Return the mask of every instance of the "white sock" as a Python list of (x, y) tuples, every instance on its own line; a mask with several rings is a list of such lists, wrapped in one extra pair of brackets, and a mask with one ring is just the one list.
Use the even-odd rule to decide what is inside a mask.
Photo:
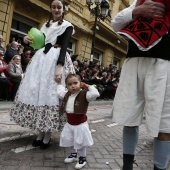
[(73, 148), (75, 147), (73, 145), (71, 148), (71, 153), (77, 153), (77, 150)]
[(43, 142), (44, 144), (48, 144), (51, 137), (52, 132), (51, 134), (51, 132), (46, 132), (44, 137)]
[(36, 140), (43, 140), (44, 136), (45, 133), (43, 132), (39, 132), (38, 136)]
[(80, 156), (82, 157), (86, 157), (86, 146), (80, 149)]
[(162, 169), (166, 169), (167, 166), (170, 159), (170, 141), (160, 141), (159, 139), (155, 138), (154, 139), (154, 163), (157, 168)]

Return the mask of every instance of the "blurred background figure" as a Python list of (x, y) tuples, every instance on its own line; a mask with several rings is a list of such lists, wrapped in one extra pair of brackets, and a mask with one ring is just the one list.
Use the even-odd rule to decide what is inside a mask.
[(79, 71), (78, 61), (77, 63), (76, 59), (73, 63), (74, 68), (76, 73), (80, 72)]
[(79, 55), (81, 58), (81, 53), (77, 54), (75, 54), (71, 56), (71, 58), (72, 62), (76, 61)]
[(32, 52), (31, 48), (26, 46), (23, 51), (23, 54), (21, 56), (21, 63), (23, 71), (24, 73), (29, 62), (32, 57)]
[(0, 51), (0, 100), (8, 100), (9, 98), (9, 93), (8, 89), (10, 82), (6, 75), (7, 75), (7, 70), (8, 66), (4, 61), (4, 53), (1, 49)]
[(24, 46), (20, 44), (18, 44), (18, 52), (20, 56), (22, 55), (24, 50)]
[(19, 47), (18, 42), (14, 41), (12, 41), (9, 48), (6, 50), (5, 55), (4, 61), (8, 64), (9, 64), (9, 63), (14, 56), (15, 55), (19, 55), (18, 48)]
[(8, 73), (10, 78), (10, 81), (13, 83), (12, 94), (11, 98), (12, 100), (13, 101), (16, 95), (16, 93), (20, 84), (21, 81), (23, 77), (23, 72), (21, 64), (21, 56), (17, 55), (14, 55), (14, 56), (10, 62), (8, 69)]
[(3, 43), (3, 38), (1, 34), (0, 35), (0, 50), (4, 52), (5, 52), (5, 48), (4, 50), (2, 43)]

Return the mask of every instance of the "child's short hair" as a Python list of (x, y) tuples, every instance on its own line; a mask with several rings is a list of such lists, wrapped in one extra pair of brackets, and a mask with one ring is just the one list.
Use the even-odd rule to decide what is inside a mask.
[(65, 80), (66, 85), (67, 84), (67, 80), (70, 78), (75, 77), (77, 77), (80, 82), (81, 82), (81, 79), (79, 75), (74, 73), (73, 74), (71, 73), (69, 74), (68, 75)]

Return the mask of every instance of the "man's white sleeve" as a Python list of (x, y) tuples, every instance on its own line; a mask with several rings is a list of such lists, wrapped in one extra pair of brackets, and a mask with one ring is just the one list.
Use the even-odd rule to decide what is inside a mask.
[(120, 30), (126, 26), (132, 21), (133, 21), (132, 14), (132, 12), (136, 5), (137, 0), (133, 0), (135, 1), (127, 8), (126, 8), (118, 13), (112, 20), (111, 23), (112, 26), (114, 31), (116, 32)]

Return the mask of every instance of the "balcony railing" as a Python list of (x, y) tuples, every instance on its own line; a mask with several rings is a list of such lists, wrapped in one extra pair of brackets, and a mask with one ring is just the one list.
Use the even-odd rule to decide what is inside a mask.
[(78, 0), (73, 0), (70, 4), (70, 6), (76, 10), (77, 12), (78, 10), (78, 14), (79, 12), (82, 16), (83, 15), (83, 11), (84, 5), (77, 1)]

